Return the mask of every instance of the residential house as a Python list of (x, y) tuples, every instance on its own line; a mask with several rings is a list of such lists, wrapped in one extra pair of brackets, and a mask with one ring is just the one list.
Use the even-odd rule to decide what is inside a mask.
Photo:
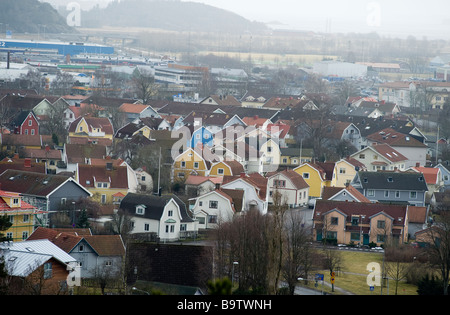
[(423, 174), (423, 176), (427, 185), (428, 190), (426, 195), (427, 199), (427, 204), (431, 197), (434, 192), (439, 192), (444, 186), (442, 175), (440, 168), (430, 167), (425, 167), (417, 165), (406, 170), (407, 171), (411, 171)]
[(200, 147), (206, 146), (211, 147), (213, 146), (214, 138), (213, 139), (214, 136), (212, 132), (205, 127), (203, 126), (189, 126), (189, 128), (191, 132), (191, 136), (188, 140), (187, 147), (194, 148), (194, 149), (200, 145)]
[(75, 174), (75, 180), (82, 186), (91, 193), (94, 199), (102, 204), (113, 204), (113, 195), (120, 192), (125, 195), (130, 192), (136, 192), (137, 186), (137, 180), (134, 173), (131, 175), (129, 174), (130, 170), (128, 166), (116, 166), (111, 162), (104, 165), (95, 165), (79, 164)]
[(267, 175), (267, 197), (268, 204), (283, 205), (287, 205), (292, 208), (304, 206), (308, 203), (309, 197), (309, 187), (302, 175), (290, 169), (286, 169), (286, 170), (274, 172)]
[(382, 130), (371, 134), (366, 136), (367, 145), (387, 144), (404, 156), (408, 159), (405, 164), (406, 168), (415, 166), (418, 162), (420, 166), (426, 164), (427, 156), (428, 146), (411, 135), (402, 133), (395, 130), (391, 128), (386, 128)]
[(199, 196), (190, 200), (194, 204), (190, 208), (194, 218), (198, 223), (198, 229), (213, 229), (218, 227), (222, 223), (231, 221), (235, 215), (243, 212), (245, 203), (244, 194), (244, 190), (228, 189), (216, 189), (205, 194)]
[(237, 115), (228, 114), (221, 111), (219, 112), (212, 112), (208, 111), (202, 112), (198, 110), (193, 110), (190, 114), (186, 116), (183, 120), (184, 125), (189, 126), (194, 126), (194, 128), (201, 126), (205, 127), (208, 130), (213, 134), (217, 133), (226, 128), (232, 126), (246, 126), (245, 122)]
[(157, 111), (153, 109), (150, 105), (148, 105), (137, 103), (123, 103), (118, 109), (120, 113), (124, 114), (126, 116), (124, 117), (126, 122), (131, 122), (137, 119), (140, 119), (146, 117), (151, 117), (160, 118), (160, 116)]
[(322, 193), (323, 187), (332, 185), (331, 184), (335, 162), (308, 162), (301, 165), (295, 168), (294, 167), (294, 171), (301, 175), (309, 186), (309, 198), (320, 198)]
[(90, 144), (77, 144), (65, 143), (63, 149), (63, 161), (65, 162), (58, 165), (58, 172), (62, 171), (69, 172), (75, 172), (78, 164), (91, 164), (91, 159), (103, 159), (107, 157), (107, 148), (105, 145), (89, 143)]
[(212, 164), (209, 172), (209, 176), (215, 177), (226, 176), (234, 176), (239, 175), (244, 172), (244, 168), (242, 164), (240, 162), (233, 160), (224, 159), (224, 160), (217, 162), (216, 162)]
[(119, 207), (131, 217), (132, 225), (132, 234), (155, 234), (158, 239), (162, 241), (177, 241), (188, 236), (192, 236), (196, 235), (198, 230), (195, 221), (189, 215), (185, 204), (179, 198), (174, 195), (168, 195), (158, 196), (129, 193), (123, 199)]
[(241, 101), (242, 107), (260, 108), (264, 107), (263, 106), (272, 96), (259, 93), (255, 92), (251, 92), (247, 91), (247, 93), (242, 97), (240, 101)]
[(407, 204), (417, 206), (426, 206), (426, 193), (428, 190), (424, 176), (420, 173), (406, 172), (399, 172), (379, 171), (377, 172), (358, 172), (351, 184), (354, 187), (372, 202), (403, 204)]
[(43, 222), (45, 211), (38, 210), (37, 208), (22, 200), (23, 198), (19, 193), (0, 190), (0, 216), (8, 216), (9, 222), (13, 225), (5, 231), (1, 231), (10, 241), (24, 241), (32, 233), (35, 227), (40, 225)]
[(11, 158), (7, 157), (0, 161), (0, 174), (7, 170), (16, 170), (34, 172), (44, 174), (48, 173), (47, 172), (46, 164), (41, 162), (36, 162), (30, 158), (19, 158), (18, 153)]
[[(45, 174), (9, 169), (0, 174), (0, 185), (3, 190), (18, 193), (22, 196), (22, 200), (28, 203), (42, 211), (49, 212), (50, 222), (52, 218), (52, 213), (61, 210), (67, 210), (72, 208), (71, 203), (93, 196), (92, 194), (71, 177), (51, 174)], [(40, 226), (47, 226), (49, 223), (45, 221)]]
[(370, 203), (339, 201), (318, 200), (313, 211), (313, 230), (314, 238), (319, 241), (325, 240), (341, 244), (353, 244), (366, 245), (373, 243), (379, 245), (383, 245), (390, 242), (401, 244), (405, 243), (408, 239), (408, 205), (392, 205), (377, 203)]
[(40, 134), (38, 118), (36, 116), (33, 111), (21, 111), (15, 118), (11, 123), (11, 128), (13, 133), (17, 134), (28, 135), (32, 135), (32, 136)]
[(71, 123), (68, 130), (70, 143), (76, 143), (77, 138), (81, 138), (86, 142), (98, 143), (100, 140), (104, 140), (108, 145), (112, 145), (112, 140), (114, 136), (113, 126), (109, 118), (101, 117), (80, 117)]
[(146, 167), (140, 167), (134, 170), (138, 183), (137, 193), (138, 192), (153, 192), (153, 185), (154, 187), (153, 179), (151, 175), (151, 174), (146, 171)]
[(350, 157), (365, 165), (365, 166), (368, 171), (391, 170), (397, 169), (402, 171), (406, 169), (406, 165), (408, 162), (408, 158), (387, 144), (378, 144), (376, 145), (368, 146), (357, 152), (350, 155)]
[(354, 158), (348, 157), (340, 160), (336, 162), (334, 166), (332, 179), (331, 186), (340, 187), (346, 187), (353, 179), (358, 171), (362, 171), (366, 170), (366, 166)]
[(416, 233), (423, 230), (427, 228), (429, 222), (428, 217), (429, 219), (429, 207), (421, 207), (409, 206), (408, 209), (408, 219), (409, 217), (408, 226), (408, 231), (410, 240), (414, 240), (416, 236)]
[[(286, 148), (280, 147), (280, 166), (296, 167), (306, 162), (311, 162), (313, 158), (313, 150), (309, 148), (304, 148), (290, 147)], [(301, 154), (301, 159), (300, 157)]]
[(8, 152), (12, 155), (16, 153), (20, 153), (20, 150), (25, 149), (38, 149), (43, 148), (47, 144), (51, 145), (53, 142), (51, 136), (43, 135), (36, 135), (14, 134), (0, 134), (1, 138), (1, 142), (2, 148)]
[(270, 136), (270, 137), (278, 139), (278, 141), (280, 148), (286, 148), (288, 147), (288, 143), (292, 143), (293, 142), (293, 138), (291, 134), (289, 133), (291, 125), (280, 122), (278, 122), (274, 124), (269, 124), (267, 127), (267, 131)]
[(210, 166), (210, 162), (206, 160), (198, 153), (196, 149), (189, 148), (174, 158), (173, 167), (172, 165), (173, 177), (174, 179), (183, 180), (187, 178), (190, 175), (195, 174), (193, 175), (207, 176), (209, 172)]
[(31, 234), (27, 241), (44, 240), (48, 240), (78, 261), (81, 279), (92, 278), (102, 278), (106, 277), (110, 279), (120, 278), (125, 260), (125, 247), (121, 235), (92, 235), (89, 230), (89, 234), (79, 234), (76, 229), (64, 230), (45, 228), (39, 227)]
[(211, 95), (198, 102), (201, 104), (217, 105), (221, 106), (222, 105), (241, 106), (241, 103), (234, 96), (230, 95)]
[(62, 151), (58, 149), (52, 149), (48, 144), (45, 148), (41, 149), (24, 149), (22, 152), (24, 157), (34, 161), (37, 163), (44, 163), (47, 173), (56, 174), (57, 170), (57, 166), (63, 159)]
[(359, 191), (349, 184), (344, 187), (331, 187), (331, 186), (323, 188), (322, 197), (321, 195), (322, 200), (342, 201), (353, 202), (370, 202), (370, 200), (363, 195)]
[(49, 295), (54, 295), (69, 294), (68, 288), (80, 285), (79, 279), (71, 280), (78, 275), (77, 260), (49, 241), (44, 239), (40, 240), (17, 242), (6, 242), (0, 243), (0, 257), (5, 263), (5, 269), (11, 278), (7, 290), (13, 294), (24, 295), (40, 294)]
[(267, 185), (267, 179), (258, 173), (252, 173), (248, 174), (242, 173), (238, 176), (224, 176), (223, 181), (221, 187), (223, 189), (227, 189), (244, 190), (245, 196), (244, 211), (255, 210), (259, 210), (262, 214), (266, 214), (268, 209), (268, 205), (266, 197)]
[(189, 175), (185, 182), (185, 194), (189, 196), (195, 197), (209, 192), (218, 188), (222, 184), (223, 178), (219, 176), (220, 177), (203, 176), (193, 175)]
[(443, 187), (444, 185), (443, 190), (445, 190), (450, 189), (450, 171), (448, 168), (448, 162), (442, 162), (444, 163), (439, 163), (435, 166), (433, 167), (441, 169), (440, 170), (441, 175), (442, 173)]
[(268, 118), (262, 117), (257, 116), (259, 115), (255, 115), (253, 116), (246, 116), (242, 117), (242, 121), (244, 122), (246, 126), (250, 126), (263, 130), (267, 130), (268, 126), (274, 123)]

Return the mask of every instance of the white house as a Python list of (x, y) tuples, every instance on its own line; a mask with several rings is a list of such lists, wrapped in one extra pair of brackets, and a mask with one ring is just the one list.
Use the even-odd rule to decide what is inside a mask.
[(300, 174), (292, 170), (285, 170), (283, 171), (274, 173), (268, 177), (267, 184), (267, 200), (269, 204), (273, 204), (275, 195), (279, 194), (281, 204), (287, 204), (291, 207), (296, 207), (306, 205), (308, 201), (309, 191), (309, 186)]
[(263, 214), (267, 214), (267, 204), (266, 195), (267, 183), (267, 179), (257, 173), (253, 173), (251, 174), (242, 174), (238, 176), (224, 176), (223, 180), (222, 189), (231, 189), (244, 190), (245, 196), (245, 201), (243, 206), (245, 211), (253, 209), (257, 209)]
[(185, 204), (179, 198), (174, 195), (157, 196), (140, 194), (128, 193), (122, 200), (120, 204), (120, 208), (131, 217), (132, 227), (131, 234), (142, 233), (154, 233), (161, 241), (176, 241), (189, 235), (193, 235), (197, 233), (197, 228), (196, 223), (188, 214)]
[(194, 217), (198, 222), (199, 229), (207, 229), (216, 228), (221, 223), (231, 221), (235, 214), (241, 213), (244, 209), (244, 196), (245, 192), (243, 190), (221, 189), (217, 189), (195, 198), (189, 200), (194, 202), (193, 207), (190, 207)]
[(365, 166), (368, 171), (391, 170), (397, 169), (402, 171), (406, 169), (406, 165), (409, 159), (403, 155), (399, 152), (387, 144), (379, 144), (375, 145), (369, 146), (351, 155), (350, 157), (356, 160), (365, 165)]

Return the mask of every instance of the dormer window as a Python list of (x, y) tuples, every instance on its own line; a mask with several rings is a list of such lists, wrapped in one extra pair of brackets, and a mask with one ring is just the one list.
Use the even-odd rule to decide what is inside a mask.
[(144, 215), (145, 211), (145, 206), (143, 205), (140, 205), (136, 206), (136, 214), (140, 215)]

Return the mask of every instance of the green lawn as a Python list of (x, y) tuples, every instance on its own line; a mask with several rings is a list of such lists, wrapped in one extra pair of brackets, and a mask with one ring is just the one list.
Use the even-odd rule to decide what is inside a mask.
[[(341, 256), (341, 269), (336, 272), (335, 283), (335, 290), (332, 294), (345, 294), (337, 289), (337, 287), (357, 295), (388, 295), (395, 295), (395, 281), (391, 280), (384, 284), (382, 293), (380, 286), (375, 286), (373, 291), (370, 291), (370, 287), (367, 283), (367, 277), (370, 273), (367, 269), (368, 264), (372, 262), (379, 263), (381, 267), (383, 263), (383, 253), (378, 253), (343, 250), (339, 252)], [(397, 293), (399, 295), (417, 295), (417, 287), (406, 283), (405, 281), (400, 281)], [(329, 271), (323, 270), (318, 273), (323, 273), (325, 282), (330, 283)], [(328, 293), (332, 293), (329, 285), (324, 284), (324, 291)], [(319, 281), (317, 289), (321, 290), (323, 285)], [(309, 284), (314, 286), (314, 283)]]

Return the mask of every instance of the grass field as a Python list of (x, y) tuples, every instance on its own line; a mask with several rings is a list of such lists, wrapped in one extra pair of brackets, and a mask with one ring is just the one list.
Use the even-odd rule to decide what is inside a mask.
[[(382, 290), (379, 286), (375, 286), (373, 291), (370, 291), (370, 287), (367, 283), (367, 279), (369, 272), (367, 269), (367, 265), (372, 262), (379, 263), (381, 267), (383, 263), (383, 253), (364, 252), (344, 250), (340, 251), (341, 259), (341, 269), (336, 272), (335, 283), (335, 289), (333, 293), (330, 284), (329, 270), (315, 271), (318, 273), (324, 273), (324, 282), (323, 291), (330, 294), (347, 294), (338, 289), (342, 289), (356, 295), (395, 295), (395, 283), (392, 279), (384, 283)], [(417, 295), (417, 287), (407, 283), (404, 281), (400, 281), (397, 291), (397, 295)], [(315, 289), (322, 290), (322, 285), (320, 281)], [(310, 282), (309, 286), (314, 288), (314, 283)]]

